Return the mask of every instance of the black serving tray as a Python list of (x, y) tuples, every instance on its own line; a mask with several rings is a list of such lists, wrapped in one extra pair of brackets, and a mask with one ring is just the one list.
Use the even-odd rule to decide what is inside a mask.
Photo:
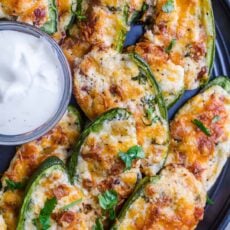
[[(214, 201), (214, 205), (207, 205), (205, 212), (204, 220), (198, 226), (197, 230), (230, 230), (230, 161), (229, 159), (216, 183), (209, 193), (209, 197)], [(230, 0), (212, 0), (214, 12), (216, 27), (216, 53), (214, 66), (212, 74), (212, 78), (221, 75), (230, 76), (230, 7)], [(8, 167), (11, 160), (15, 153), (15, 146), (0, 146), (0, 173), (3, 173)], [(196, 94), (200, 90), (199, 89), (195, 90), (186, 92), (182, 98), (170, 109), (169, 114), (169, 118), (171, 119), (179, 108), (190, 98)], [(136, 25), (138, 26), (134, 26), (128, 35), (126, 41), (126, 45), (134, 44), (143, 33), (145, 31), (141, 25)], [(75, 103), (73, 98), (71, 103)]]

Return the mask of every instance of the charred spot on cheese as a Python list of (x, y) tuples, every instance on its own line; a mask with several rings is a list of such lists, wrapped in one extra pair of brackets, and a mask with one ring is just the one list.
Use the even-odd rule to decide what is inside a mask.
[(148, 178), (148, 177), (142, 180), (135, 191), (123, 207), (112, 229), (122, 230), (129, 229), (168, 229), (170, 228), (175, 229), (179, 228), (188, 229), (194, 229), (203, 217), (204, 208), (206, 200), (206, 193), (201, 184), (188, 170), (180, 166), (174, 166), (170, 165), (162, 170), (158, 177)]
[(230, 119), (230, 96), (228, 88), (230, 81), (226, 78), (218, 78), (212, 82), (199, 94), (193, 98), (183, 107), (180, 110), (171, 123), (170, 127), (171, 129), (171, 136), (170, 153), (168, 159), (168, 163), (176, 163), (184, 165), (187, 168), (195, 175), (197, 179), (201, 181), (205, 188), (209, 190), (215, 182), (229, 156), (230, 150), (230, 139), (229, 135), (230, 131), (229, 125)]
[(3, 17), (6, 17), (11, 19), (15, 19), (18, 21), (28, 23), (36, 26), (43, 30), (45, 32), (51, 35), (57, 31), (57, 8), (56, 1), (52, 0), (47, 0), (43, 1), (41, 0), (37, 1), (27, 0), (29, 1), (20, 0), (16, 1), (12, 0), (2, 0), (0, 5), (1, 9), (4, 13)]
[[(17, 228), (19, 230), (33, 229), (40, 228), (44, 229), (53, 228), (71, 228), (76, 227), (80, 229), (88, 228), (92, 227), (97, 217), (96, 211), (88, 211), (87, 214), (84, 206), (89, 205), (94, 205), (93, 200), (88, 205), (89, 198), (85, 196), (83, 191), (78, 186), (74, 186), (69, 183), (69, 179), (62, 161), (55, 157), (52, 157), (43, 162), (36, 173), (31, 178), (26, 190), (25, 196), (20, 213)], [(70, 207), (69, 204), (76, 200), (82, 200), (82, 202), (76, 203)], [(62, 208), (67, 205), (68, 205), (68, 209), (64, 209)]]
[(16, 153), (8, 169), (4, 174), (1, 180), (3, 186), (1, 190), (2, 194), (0, 200), (0, 210), (7, 225), (15, 229), (19, 212), (24, 194), (24, 186), (27, 182), (30, 177), (40, 164), (47, 158), (51, 156), (57, 156), (64, 161), (66, 161), (70, 150), (73, 146), (80, 134), (83, 124), (79, 112), (72, 106), (70, 106), (67, 112), (57, 126), (48, 133), (39, 139), (29, 143), (25, 144), (18, 148)]
[(142, 161), (143, 172), (149, 175), (153, 175), (159, 171), (162, 166), (167, 155), (168, 141), (168, 135), (167, 114), (163, 99), (159, 88), (148, 66), (137, 54), (121, 54), (111, 49), (106, 49), (102, 50), (94, 49), (81, 60), (76, 60), (76, 65), (74, 77), (74, 93), (77, 100), (82, 109), (89, 118), (93, 119), (109, 109), (119, 107), (126, 108), (133, 114), (136, 121), (138, 144), (143, 147), (145, 153), (145, 157)]
[(130, 195), (134, 188), (140, 174), (139, 168), (140, 162), (137, 158), (134, 162), (133, 160), (130, 169), (125, 172), (125, 163), (119, 158), (119, 153), (128, 151), (132, 147), (137, 145), (135, 122), (131, 114), (124, 109), (114, 109), (107, 112), (97, 119), (84, 130), (78, 142), (73, 151), (69, 164), (69, 172), (72, 182), (80, 184), (85, 189), (94, 196), (97, 196), (109, 190), (113, 190), (117, 193), (119, 200), (119, 204)]

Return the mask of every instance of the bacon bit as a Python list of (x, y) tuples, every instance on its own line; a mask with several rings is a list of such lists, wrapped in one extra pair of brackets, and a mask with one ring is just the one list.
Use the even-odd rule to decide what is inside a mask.
[(108, 190), (112, 189), (114, 181), (115, 180), (111, 177), (108, 178), (102, 181), (98, 184), (98, 190), (101, 192), (106, 192), (104, 191)]
[(213, 124), (212, 127), (212, 135), (211, 137), (214, 143), (217, 144), (220, 138), (223, 137), (221, 138), (225, 139), (228, 137), (224, 136), (224, 131), (223, 127), (222, 127), (218, 124)]
[(190, 54), (191, 58), (192, 58), (196, 61), (198, 61), (203, 57), (205, 56), (206, 52), (205, 44), (204, 43), (196, 42), (195, 42), (191, 45), (190, 50)]
[(116, 95), (117, 95), (121, 98), (123, 98), (122, 93), (123, 93), (121, 87), (117, 86), (119, 85), (114, 85), (113, 83), (112, 87), (111, 85), (109, 90), (111, 94)]
[(214, 151), (214, 149), (215, 147), (213, 142), (211, 138), (210, 138), (205, 135), (201, 134), (200, 137), (199, 136), (197, 143), (198, 141), (198, 149), (201, 155), (206, 156), (211, 156)]
[(122, 172), (124, 169), (124, 163), (120, 160), (119, 159), (115, 161), (112, 165), (108, 173), (110, 175), (117, 175), (121, 173), (122, 173)]
[(51, 215), (52, 219), (53, 219), (60, 225), (62, 225), (63, 222), (70, 223), (72, 223), (74, 221), (75, 217), (75, 216), (74, 212), (70, 211), (64, 211), (66, 212), (58, 213), (54, 213)]
[(196, 162), (191, 166), (187, 168), (194, 174), (197, 179), (201, 179), (201, 175), (202, 173), (205, 169), (201, 167), (201, 165), (197, 162)]
[(54, 195), (58, 200), (62, 198), (63, 197), (67, 196), (69, 193), (69, 188), (65, 185), (59, 185), (57, 188), (53, 189), (53, 193)]
[(148, 187), (144, 190), (146, 191), (146, 195), (151, 197), (152, 196), (156, 193), (153, 187), (154, 186), (149, 186), (151, 185), (147, 186)]
[(197, 77), (198, 79), (202, 79), (207, 72), (208, 70), (206, 66), (205, 66), (201, 68), (200, 72), (199, 72)]
[(98, 17), (94, 15), (93, 16), (89, 17), (91, 16), (87, 17), (88, 18), (90, 19), (86, 22), (81, 23), (80, 28), (82, 32), (83, 39), (87, 41), (90, 41), (92, 36), (95, 31), (95, 27), (98, 20)]
[(204, 209), (200, 207), (195, 207), (194, 214), (194, 215), (197, 221), (198, 220), (202, 220), (203, 219)]
[(186, 136), (186, 129), (184, 127), (183, 122), (182, 124), (180, 120), (177, 121), (173, 121), (170, 125), (171, 135), (173, 138), (174, 139), (178, 141), (184, 140), (183, 139), (183, 137)]
[(83, 203), (83, 210), (84, 214), (85, 214), (89, 213), (92, 209), (92, 206), (89, 204), (87, 204)]
[(41, 20), (46, 16), (46, 12), (45, 9), (42, 9), (38, 8), (34, 10), (35, 22), (36, 25), (39, 25)]
[[(153, 205), (151, 205), (151, 209), (149, 213), (145, 216), (145, 222), (143, 226), (144, 226), (144, 230), (152, 229), (152, 225), (159, 220), (160, 216), (161, 216), (160, 213), (159, 208)], [(137, 229), (142, 229), (143, 227), (139, 228)]]
[(169, 206), (172, 201), (172, 198), (169, 197), (164, 194), (162, 194), (162, 195), (159, 199), (158, 198), (156, 202), (157, 204), (157, 205), (161, 206), (159, 207)]
[(210, 97), (209, 103), (205, 106), (205, 110), (208, 111), (213, 112), (214, 115), (221, 115), (221, 113), (227, 114), (226, 113), (226, 112), (223, 101), (224, 101), (224, 98), (223, 97), (217, 98), (215, 94), (212, 94)]
[(87, 189), (91, 189), (94, 185), (94, 182), (88, 179), (83, 179), (82, 183), (83, 187)]
[(163, 22), (160, 22), (156, 25), (154, 25), (154, 33), (158, 35), (162, 33), (163, 34), (167, 33), (167, 27), (166, 22), (162, 21)]
[(100, 147), (97, 145), (91, 145), (90, 148), (87, 153), (82, 152), (84, 153), (82, 153), (82, 158), (87, 161), (90, 161), (95, 160), (99, 162), (102, 161), (102, 156), (100, 154)]
[(186, 158), (187, 158), (186, 154), (179, 152), (176, 151), (177, 161), (178, 164), (185, 165), (186, 163)]
[(89, 94), (90, 89), (89, 86), (83, 86), (81, 89), (81, 91), (87, 92)]
[(142, 56), (150, 65), (153, 64), (157, 65), (157, 63), (165, 63), (169, 59), (169, 55), (166, 53), (162, 47), (151, 44), (153, 43), (145, 42), (141, 42), (137, 44), (135, 48), (135, 52), (136, 52)]

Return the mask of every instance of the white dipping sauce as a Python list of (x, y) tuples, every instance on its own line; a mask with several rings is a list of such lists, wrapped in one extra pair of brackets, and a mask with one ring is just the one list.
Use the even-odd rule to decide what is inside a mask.
[(3, 30), (5, 31), (0, 31), (0, 134), (7, 135), (16, 135), (29, 132), (39, 127), (49, 120), (57, 112), (63, 93), (63, 87), (62, 70), (57, 55), (52, 47), (47, 41), (42, 38), (37, 38), (31, 35), (19, 32)]

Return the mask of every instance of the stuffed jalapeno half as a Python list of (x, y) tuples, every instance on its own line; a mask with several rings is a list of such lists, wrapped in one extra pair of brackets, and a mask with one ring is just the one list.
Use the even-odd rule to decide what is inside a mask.
[(34, 25), (38, 27), (45, 32), (51, 35), (55, 33), (57, 31), (58, 17), (57, 9), (57, 5), (55, 0), (44, 0), (46, 1), (40, 0), (36, 1), (30, 0), (25, 1), (23, 0), (19, 0), (16, 2), (13, 0), (1, 0), (0, 9), (1, 7), (0, 11), (2, 12), (1, 17), (19, 21), (22, 22), (28, 23)]
[(190, 90), (203, 85), (208, 81), (211, 73), (214, 58), (215, 46), (215, 28), (211, 3), (209, 0), (198, 0), (189, 2), (182, 0), (168, 1), (160, 0), (155, 2), (154, 9), (150, 15), (150, 24), (147, 28), (146, 32), (141, 39), (141, 42), (138, 43), (132, 48), (144, 58), (150, 66), (161, 88), (166, 101), (167, 106), (170, 107), (176, 102), (184, 90)]
[(142, 172), (147, 175), (155, 175), (163, 165), (167, 155), (168, 143), (168, 129), (167, 112), (161, 92), (147, 64), (137, 54), (121, 54), (114, 50), (110, 49), (94, 49), (80, 60), (76, 60), (76, 65), (74, 77), (74, 93), (77, 100), (82, 109), (89, 118), (93, 119), (104, 112), (112, 108), (120, 107), (128, 109), (134, 116), (136, 124), (138, 144), (142, 147), (145, 153), (145, 158), (141, 160), (142, 167)]
[(129, 199), (123, 207), (114, 225), (111, 229), (113, 230), (142, 229), (194, 229), (203, 217), (204, 208), (206, 200), (206, 194), (200, 182), (186, 169), (180, 166), (170, 165), (163, 169), (159, 175), (151, 178), (147, 177), (143, 179)]
[(65, 162), (69, 154), (69, 150), (71, 149), (78, 138), (80, 134), (82, 127), (82, 123), (81, 118), (79, 113), (74, 107), (70, 106), (68, 110), (60, 122), (48, 133), (42, 137), (37, 140), (24, 144), (18, 148), (14, 157), (11, 162), (9, 167), (3, 175), (1, 179), (2, 185), (0, 200), (0, 215), (1, 213), (8, 229), (15, 229), (17, 221), (19, 209), (20, 209), (22, 201), (26, 183), (30, 177), (42, 162), (47, 158), (51, 156), (57, 156)]
[(101, 194), (111, 190), (115, 191), (117, 193), (120, 204), (131, 194), (138, 180), (141, 176), (139, 169), (140, 159), (145, 157), (143, 150), (137, 143), (135, 120), (131, 114), (124, 109), (112, 109), (98, 118), (84, 130), (79, 140), (72, 153), (69, 163), (68, 168), (72, 184), (79, 184), (92, 195), (96, 197)]
[(69, 182), (69, 178), (63, 163), (58, 157), (51, 157), (46, 159), (31, 178), (27, 186), (23, 203), (20, 211), (18, 225), (17, 230), (49, 229), (56, 229), (60, 228), (69, 229), (85, 229), (86, 214), (84, 212), (84, 204), (86, 204), (86, 199), (84, 193), (79, 187), (71, 185)]
[(62, 47), (66, 54), (70, 62), (73, 63), (75, 58), (81, 58), (93, 47), (97, 47), (103, 49), (106, 47), (111, 48), (120, 52), (122, 51), (127, 33), (130, 29), (130, 25), (132, 21), (136, 18), (138, 18), (138, 14), (141, 14), (145, 5), (145, 1), (141, 0), (133, 1), (134, 0), (120, 1), (113, 1), (101, 0), (94, 2), (90, 3), (86, 0), (79, 0), (78, 2), (77, 17), (76, 15), (77, 21), (74, 25), (69, 31), (69, 35), (64, 41)]
[(190, 100), (181, 108), (172, 121), (170, 125), (171, 135), (170, 152), (168, 160), (169, 163), (174, 163), (181, 164), (188, 168), (204, 186), (208, 190), (211, 188), (217, 179), (230, 154), (230, 126), (229, 128), (230, 120), (230, 82), (228, 78), (224, 77), (219, 77), (212, 81), (196, 96)]

